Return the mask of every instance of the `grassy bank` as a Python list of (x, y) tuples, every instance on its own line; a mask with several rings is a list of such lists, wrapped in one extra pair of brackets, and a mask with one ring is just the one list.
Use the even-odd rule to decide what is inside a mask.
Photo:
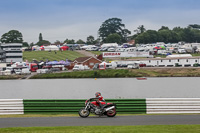
[(51, 133), (99, 133), (103, 132), (110, 133), (150, 133), (192, 133), (199, 133), (200, 129), (200, 125), (149, 125), (143, 126), (139, 125), (141, 126), (76, 126), (58, 127), (28, 127), (10, 128), (2, 128), (1, 127), (0, 132), (5, 133), (28, 133), (32, 132), (37, 133), (42, 133), (46, 132)]
[(5, 76), (0, 76), (0, 80), (6, 80), (19, 79), (23, 77), (22, 75), (11, 75), (7, 76), (3, 75)]
[(141, 69), (130, 69), (132, 70), (124, 69), (106, 70), (87, 71), (78, 71), (74, 72), (56, 73), (46, 74), (36, 75), (31, 78), (33, 79), (44, 79), (63, 78), (112, 78), (131, 77), (200, 77), (200, 69), (198, 68), (145, 68)]
[(57, 51), (55, 54), (55, 51), (50, 52), (46, 51), (25, 51), (27, 52), (23, 52), (23, 59), (24, 61), (27, 60), (30, 62), (31, 61), (34, 59), (38, 60), (39, 61), (41, 60), (46, 61), (47, 59), (51, 61), (55, 60), (59, 61), (60, 60), (64, 60), (68, 59), (69, 60), (73, 60), (79, 57), (81, 57), (85, 56), (75, 51)]

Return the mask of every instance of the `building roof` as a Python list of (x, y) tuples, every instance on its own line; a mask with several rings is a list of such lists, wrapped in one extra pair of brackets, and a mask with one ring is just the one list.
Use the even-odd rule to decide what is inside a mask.
[(101, 62), (102, 62), (102, 61), (94, 57), (90, 56), (88, 57), (82, 57), (76, 58), (73, 62), (83, 63), (92, 58), (93, 58)]
[(1, 46), (22, 46), (22, 43), (2, 43)]
[(170, 60), (183, 59), (199, 59), (200, 57), (198, 56), (194, 56), (196, 57), (180, 57), (172, 58), (174, 57), (170, 58), (148, 58), (134, 59), (128, 59), (125, 61), (138, 61), (151, 60)]

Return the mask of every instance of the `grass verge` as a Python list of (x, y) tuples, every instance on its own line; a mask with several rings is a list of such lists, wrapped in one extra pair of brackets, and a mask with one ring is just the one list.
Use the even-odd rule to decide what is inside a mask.
[(28, 133), (33, 133), (31, 132), (38, 133), (42, 133), (46, 132), (51, 133), (100, 133), (104, 132), (109, 133), (199, 133), (200, 131), (200, 125), (147, 125), (143, 126), (76, 126), (58, 127), (28, 127), (10, 128), (2, 128), (1, 127), (0, 132), (5, 133)]
[(196, 68), (146, 68), (144, 69), (118, 69), (104, 70), (86, 71), (67, 72), (63, 73), (56, 73), (46, 74), (36, 75), (30, 78), (35, 79), (44, 79), (63, 78), (114, 78), (133, 77), (200, 77), (200, 69)]
[(23, 53), (23, 59), (24, 61), (28, 60), (30, 62), (34, 59), (38, 60), (39, 61), (41, 60), (46, 61), (48, 59), (50, 61), (57, 60), (57, 61), (69, 59), (67, 60), (73, 60), (79, 57), (81, 57), (85, 56), (75, 51), (58, 51), (55, 53), (54, 51), (50, 52), (46, 51), (26, 51), (24, 52)]
[(10, 75), (6, 76), (8, 75), (2, 75), (4, 76), (0, 76), (0, 80), (6, 80), (19, 79), (23, 77), (23, 75)]

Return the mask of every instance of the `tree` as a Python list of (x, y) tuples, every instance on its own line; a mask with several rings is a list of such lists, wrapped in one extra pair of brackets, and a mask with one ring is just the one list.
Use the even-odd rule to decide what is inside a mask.
[(158, 34), (157, 31), (153, 30), (147, 30), (147, 31), (142, 33), (137, 36), (135, 40), (136, 40), (136, 43), (141, 43), (145, 44), (149, 43), (153, 43), (157, 42), (158, 38)]
[(146, 30), (144, 27), (144, 25), (140, 25), (136, 30), (133, 31), (136, 32), (138, 34), (144, 33)]
[(22, 47), (29, 47), (29, 44), (27, 42), (23, 42), (22, 45)]
[(200, 25), (196, 24), (191, 24), (187, 27), (191, 27), (195, 29), (200, 29)]
[(95, 38), (94, 37), (90, 35), (91, 36), (87, 37), (87, 42), (85, 42), (89, 45), (97, 43), (95, 42)]
[(39, 36), (39, 41), (42, 41), (43, 40), (42, 33), (40, 33)]
[(71, 39), (73, 40), (66, 39), (64, 42), (64, 43), (71, 44), (75, 44), (75, 40)]
[(157, 31), (166, 30), (170, 30), (168, 27), (164, 26), (163, 26)]
[(86, 43), (82, 40), (80, 39), (75, 43), (80, 44), (84, 44)]
[(2, 35), (1, 40), (2, 43), (22, 43), (23, 42), (23, 38), (22, 33), (16, 30), (10, 30), (9, 32)]
[(46, 40), (41, 40), (43, 41), (38, 41), (40, 42), (36, 43), (36, 45), (41, 46), (47, 44), (52, 44), (50, 42)]
[(62, 43), (58, 40), (57, 39), (54, 43), (54, 44), (59, 45)]
[(103, 23), (100, 27), (98, 33), (99, 31), (99, 35), (103, 42), (104, 42), (107, 37), (111, 34), (112, 34), (116, 33), (121, 36), (123, 42), (126, 42), (127, 38), (128, 35), (132, 33), (127, 29), (125, 29), (125, 24), (122, 24), (122, 20), (118, 18), (111, 18), (109, 19), (104, 22)]
[(30, 47), (32, 48), (35, 44), (32, 42), (31, 44), (30, 42)]
[(121, 42), (121, 36), (119, 34), (115, 33), (114, 34), (110, 34), (105, 40), (105, 43), (116, 43), (120, 44)]

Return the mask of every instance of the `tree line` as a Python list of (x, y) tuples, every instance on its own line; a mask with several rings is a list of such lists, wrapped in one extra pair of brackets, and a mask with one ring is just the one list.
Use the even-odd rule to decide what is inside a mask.
[(171, 43), (176, 43), (181, 41), (190, 43), (195, 42), (200, 42), (200, 25), (195, 24), (193, 25), (189, 25), (188, 27), (184, 28), (179, 27), (175, 27), (171, 30), (167, 27), (166, 26), (162, 26), (158, 31), (154, 30), (146, 30), (143, 25), (137, 28), (138, 32), (138, 33), (132, 36), (131, 38), (136, 40), (136, 42), (141, 44), (141, 43), (145, 44), (150, 43), (160, 42)]
[[(135, 40), (136, 43), (143, 44), (159, 42), (172, 43), (176, 43), (182, 41), (190, 43), (193, 42), (200, 42), (200, 25), (196, 24), (191, 24), (184, 28), (178, 27), (174, 27), (172, 30), (165, 26), (163, 26), (158, 30), (146, 30), (144, 25), (141, 25), (136, 29), (132, 31), (136, 33), (133, 35), (131, 35), (131, 31), (125, 28), (125, 24), (122, 23), (122, 19), (118, 18), (110, 18), (103, 22), (98, 31), (98, 33), (99, 37), (95, 39), (92, 35), (88, 36), (85, 43), (84, 41), (80, 39), (76, 41), (73, 39), (65, 39), (64, 42), (59, 42), (61, 41), (57, 40), (53, 43), (58, 44), (62, 43), (73, 44), (89, 44), (112, 43), (116, 43), (120, 44), (125, 43), (130, 40)], [(29, 43), (23, 41), (23, 38), (22, 33), (17, 30), (10, 30), (10, 31), (2, 35), (0, 41), (3, 43), (23, 43), (23, 46), (27, 46), (38, 45), (40, 46), (44, 44), (50, 44), (49, 40), (44, 40), (42, 36), (42, 33), (39, 34), (39, 39), (37, 43), (35, 45), (34, 43), (28, 44)]]

